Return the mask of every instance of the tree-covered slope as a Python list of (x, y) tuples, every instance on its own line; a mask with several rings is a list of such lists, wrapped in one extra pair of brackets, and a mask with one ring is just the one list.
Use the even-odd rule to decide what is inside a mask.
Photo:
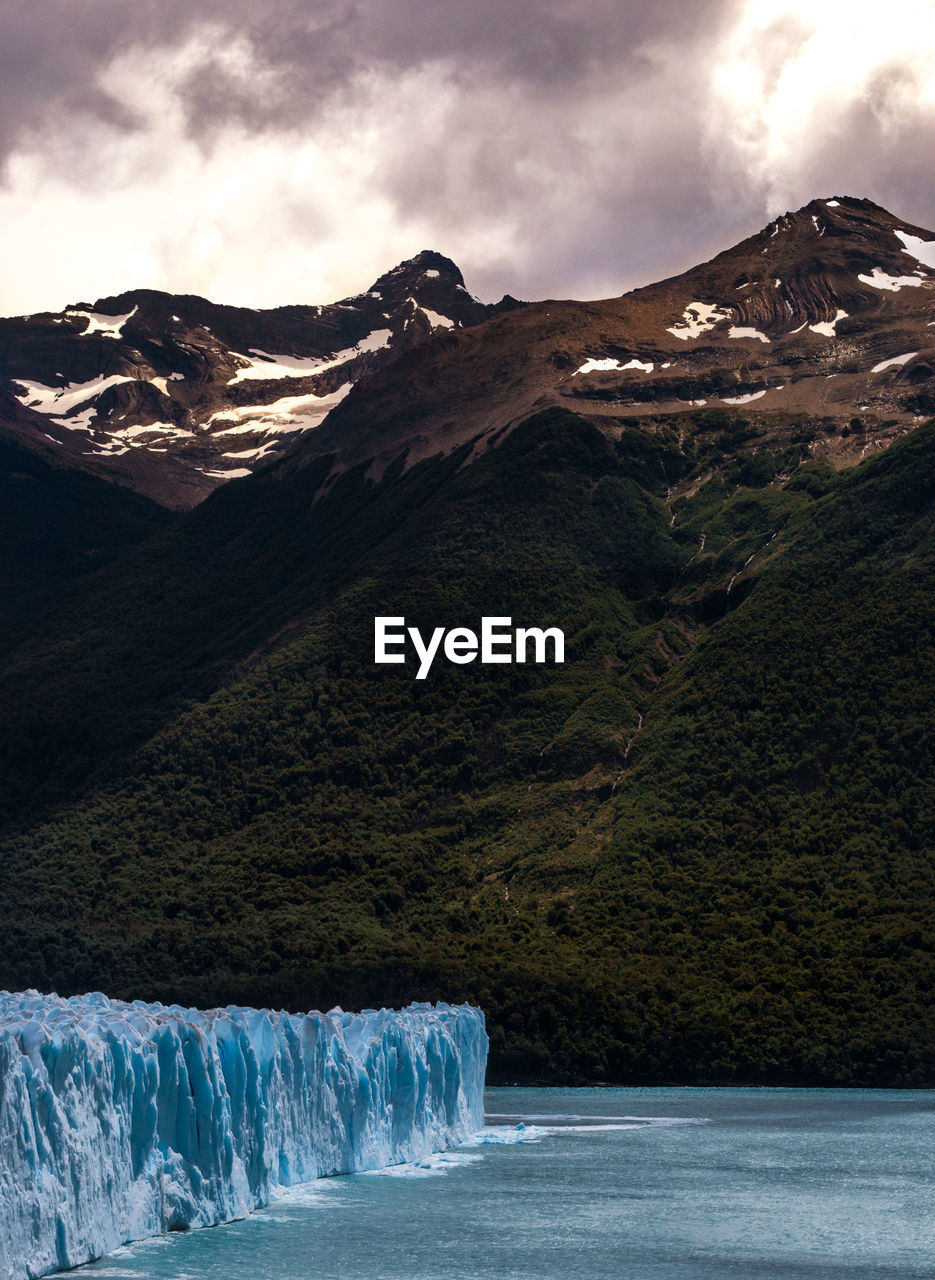
[[(191, 1001), (345, 1005), (427, 996), (477, 999), (489, 1013), (496, 1074), (655, 1080), (932, 1082), (932, 744), (935, 431), (928, 427), (844, 476), (805, 462), (798, 452), (745, 454), (736, 419), (698, 414), (693, 437), (659, 423), (612, 439), (568, 412), (535, 417), (466, 467), (469, 448), (370, 483), (353, 471), (313, 505), (324, 475), (307, 468), (230, 487), (75, 594), (69, 620), (9, 654), (3, 679), (6, 759), (18, 779), (0, 873), (0, 983)], [(400, 614), (419, 627), (478, 625), (482, 613), (566, 631), (566, 665), (455, 666), (439, 661), (423, 682), (407, 667), (373, 665), (373, 615)], [(30, 755), (29, 709), (45, 733)]]
[(60, 465), (12, 440), (0, 440), (0, 594), (4, 603), (0, 619), (0, 643), (9, 642), (9, 634), (22, 634), (27, 620), (44, 601), (56, 601), (64, 585), (83, 578), (116, 559), (169, 522), (169, 513), (145, 497), (120, 489), (92, 475)]

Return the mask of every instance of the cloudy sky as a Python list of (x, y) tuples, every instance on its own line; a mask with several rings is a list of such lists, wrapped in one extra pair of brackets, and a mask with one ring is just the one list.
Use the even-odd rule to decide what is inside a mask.
[(935, 0), (563, 0), (40, 0), (0, 0), (0, 315), (54, 309), (143, 285), (255, 306), (334, 300), (363, 290), (388, 267), (426, 247), (456, 259), (473, 291), (482, 297), (608, 296), (686, 268), (817, 195), (866, 195), (912, 221), (935, 229)]

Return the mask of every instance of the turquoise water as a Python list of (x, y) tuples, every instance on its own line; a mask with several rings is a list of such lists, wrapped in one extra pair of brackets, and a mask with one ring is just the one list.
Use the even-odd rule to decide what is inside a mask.
[(238, 1223), (130, 1246), (71, 1274), (84, 1280), (107, 1276), (124, 1280), (496, 1280), (873, 1280), (935, 1280), (935, 1092), (702, 1089), (490, 1089), (485, 1096), (489, 1123), (482, 1142), (415, 1167), (323, 1180)]

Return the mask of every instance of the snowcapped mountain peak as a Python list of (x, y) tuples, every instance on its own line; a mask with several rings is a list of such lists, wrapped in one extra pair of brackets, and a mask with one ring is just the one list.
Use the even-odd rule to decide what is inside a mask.
[(452, 260), (433, 250), (424, 250), (414, 256), (400, 263), (382, 276), (373, 284), (372, 289), (379, 290), (403, 280), (412, 283), (425, 279), (435, 279), (444, 280), (463, 288), (465, 283), (462, 273)]
[(420, 456), (510, 428), (535, 406), (562, 404), (606, 422), (690, 414), (701, 408), (755, 404), (755, 413), (838, 423), (837, 449), (846, 454), (843, 429), (854, 417), (879, 423), (892, 439), (935, 410), (935, 233), (901, 219), (867, 199), (834, 194), (781, 214), (746, 239), (681, 275), (603, 302), (481, 303), (467, 291), (459, 267), (439, 252), (425, 249), (381, 275), (367, 291), (328, 306), (287, 306), (266, 310), (221, 306), (202, 298), (139, 290), (72, 306), (60, 314), (1, 320), (0, 429), (66, 463), (103, 473), (172, 506), (191, 506), (220, 484), (292, 455), (337, 454), (340, 466), (377, 459), (377, 468), (405, 452), (408, 466)]
[(143, 289), (72, 305), (62, 311), (0, 321), (1, 376), (6, 374), (6, 392), (0, 382), (0, 431), (82, 469), (102, 473), (171, 506), (191, 506), (224, 481), (241, 477), (288, 451), (302, 434), (317, 428), (353, 386), (440, 331), (477, 324), (516, 302), (487, 306), (472, 298), (455, 263), (428, 249), (381, 276), (368, 292), (325, 306), (286, 306), (264, 310), (219, 305), (201, 297)]
[[(693, 415), (704, 409), (755, 416), (769, 437), (785, 444), (798, 432), (816, 435), (815, 454), (844, 465), (902, 435), (935, 410), (935, 235), (864, 199), (834, 194), (781, 214), (743, 241), (683, 274), (602, 302), (537, 302), (489, 323), (469, 337), (450, 330), (443, 363), (428, 346), (397, 375), (390, 369), (362, 400), (352, 396), (335, 411), (321, 435), (302, 443), (301, 457), (326, 450), (337, 453), (340, 467), (375, 458), (378, 471), (404, 452), (407, 462), (473, 440), (498, 438), (535, 409), (560, 404), (592, 419), (611, 435), (630, 423), (652, 429), (693, 430)], [(412, 403), (419, 404), (417, 433), (410, 428)], [(856, 418), (865, 434), (855, 434), (849, 425)]]

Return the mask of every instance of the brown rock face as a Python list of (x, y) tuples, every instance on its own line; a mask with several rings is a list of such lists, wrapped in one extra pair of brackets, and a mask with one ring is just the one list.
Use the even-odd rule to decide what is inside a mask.
[(335, 453), (339, 469), (367, 461), (377, 473), (404, 453), (407, 463), (472, 440), (479, 451), (537, 409), (560, 404), (592, 418), (611, 434), (631, 420), (670, 426), (704, 407), (746, 416), (759, 436), (776, 443), (815, 430), (814, 453), (845, 465), (886, 444), (935, 411), (935, 233), (906, 223), (869, 201), (842, 196), (813, 202), (681, 276), (605, 301), (480, 304), (467, 293), (459, 269), (439, 254), (423, 253), (382, 276), (367, 293), (327, 307), (294, 306), (265, 311), (219, 306), (200, 298), (139, 291), (50, 315), (0, 321), (0, 429), (64, 462), (110, 476), (171, 506), (191, 506), (224, 481), (272, 464), (289, 467)]
[[(935, 233), (908, 224), (869, 201), (843, 197), (815, 201), (685, 274), (616, 298), (594, 303), (544, 301), (498, 317), (475, 329), (451, 331), (355, 391), (332, 412), (321, 431), (298, 446), (296, 460), (336, 450), (341, 466), (373, 458), (378, 470), (405, 449), (409, 460), (476, 438), (478, 449), (536, 409), (562, 404), (594, 418), (609, 433), (636, 419), (647, 425), (694, 414), (703, 406), (746, 415), (762, 434), (780, 439), (820, 423), (826, 432), (814, 449), (844, 463), (903, 434), (935, 409)], [(861, 439), (844, 434), (853, 417), (861, 418)]]
[(66, 312), (0, 320), (0, 431), (71, 466), (102, 474), (171, 506), (192, 506), (220, 484), (288, 452), (301, 436), (316, 427), (356, 382), (395, 361), (400, 354), (446, 330), (474, 325), (519, 304), (507, 297), (494, 307), (481, 304), (468, 293), (458, 267), (440, 254), (424, 252), (378, 279), (367, 293), (327, 306), (289, 306), (263, 311), (217, 305), (201, 298), (140, 290), (68, 308)]

